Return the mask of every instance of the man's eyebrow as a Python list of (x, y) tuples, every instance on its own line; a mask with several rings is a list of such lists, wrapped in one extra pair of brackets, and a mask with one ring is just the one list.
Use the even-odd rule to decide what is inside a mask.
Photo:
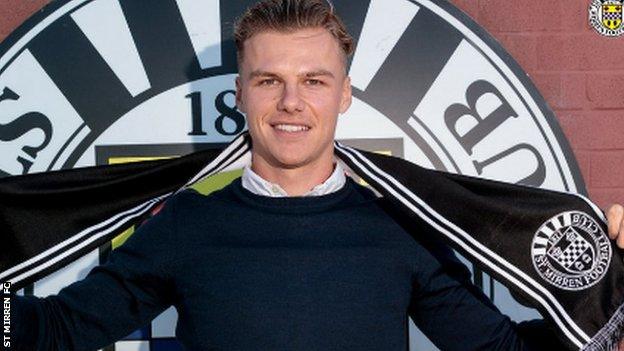
[[(331, 78), (335, 78), (334, 74), (328, 70), (320, 69), (319, 70), (315, 70), (302, 74), (303, 77), (309, 78), (313, 77), (326, 76)], [(276, 78), (280, 77), (276, 74), (268, 71), (258, 70), (254, 70), (249, 75), (249, 79), (252, 79), (260, 77), (269, 77)]]
[(249, 75), (249, 79), (252, 79), (260, 77), (272, 77), (277, 78), (278, 76), (277, 74), (266, 71), (258, 70), (254, 70), (256, 71), (252, 71)]
[(320, 69), (321, 70), (317, 70), (305, 73), (304, 76), (308, 78), (313, 77), (323, 76), (327, 76), (331, 78), (335, 78), (334, 74), (328, 70)]

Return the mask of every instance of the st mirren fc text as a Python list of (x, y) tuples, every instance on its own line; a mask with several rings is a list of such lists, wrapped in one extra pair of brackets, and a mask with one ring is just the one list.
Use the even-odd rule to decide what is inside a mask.
[(11, 308), (10, 291), (11, 283), (7, 282), (2, 284), (3, 300), (3, 347), (9, 348), (11, 345), (10, 331), (11, 327)]

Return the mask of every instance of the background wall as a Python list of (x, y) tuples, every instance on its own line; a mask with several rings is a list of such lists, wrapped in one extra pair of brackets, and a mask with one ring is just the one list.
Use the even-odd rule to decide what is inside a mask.
[(591, 198), (604, 208), (615, 201), (624, 201), (624, 59), (624, 36), (613, 38), (603, 37), (589, 27), (588, 18), (589, 0), (545, 1), (536, 0), (518, 1), (485, 0), (453, 0), (455, 4), (493, 35), (520, 64), (529, 75), (555, 114), (574, 151), (586, 183)]
[[(513, 1), (493, 0), (452, 0), (454, 4), (463, 10), (501, 42), (529, 75), (553, 110), (573, 149), (584, 177), (591, 198), (604, 208), (615, 201), (624, 202), (624, 59), (624, 36), (616, 38), (603, 37), (589, 27), (587, 19), (590, 0), (545, 1), (539, 0)], [(0, 3), (0, 42), (12, 32), (15, 28), (49, 1), (43, 0), (5, 0)]]

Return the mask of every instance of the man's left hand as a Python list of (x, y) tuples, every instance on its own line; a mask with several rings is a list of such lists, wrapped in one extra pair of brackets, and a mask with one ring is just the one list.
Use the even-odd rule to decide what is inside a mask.
[(608, 228), (608, 234), (611, 239), (616, 241), (618, 248), (624, 248), (624, 207), (619, 204), (614, 204), (609, 208), (607, 212)]
[[(624, 207), (619, 204), (614, 204), (607, 210), (608, 230), (608, 234), (611, 239), (616, 240), (617, 246), (620, 248), (624, 248)], [(618, 351), (624, 351), (624, 340), (621, 340), (618, 346)]]

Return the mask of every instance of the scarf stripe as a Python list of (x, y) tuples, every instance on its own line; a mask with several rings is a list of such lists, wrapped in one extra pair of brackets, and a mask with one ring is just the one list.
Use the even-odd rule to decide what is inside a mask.
[[(249, 135), (246, 133), (242, 133), (226, 146), (226, 148), (214, 159), (193, 177), (175, 193), (183, 190), (204, 179), (214, 174), (219, 172), (229, 166), (242, 157), (251, 149), (251, 141)], [(226, 166), (221, 167), (224, 163)]]
[(402, 185), (394, 178), (383, 171), (359, 152), (336, 142), (337, 151), (350, 159), (357, 169), (366, 175), (365, 179), (376, 186), (377, 190), (384, 190), (400, 201), (414, 213), (431, 225), (475, 259), (483, 264), (532, 297), (541, 304), (564, 332), (571, 342), (580, 347), (591, 339), (570, 317), (550, 292), (511, 264), (473, 239), (470, 235), (431, 208), (421, 199)]
[[(85, 229), (35, 256), (5, 271), (0, 273), (0, 281), (11, 281), (12, 285), (16, 285), (24, 280), (46, 271), (58, 269), (70, 256), (84, 254), (98, 246), (100, 242), (108, 237), (117, 235), (120, 227), (150, 211), (162, 200), (167, 198), (175, 193), (172, 192), (150, 199), (128, 210), (119, 213)], [(212, 175), (220, 172), (247, 154), (250, 149), (250, 142), (245, 134), (238, 137), (223, 150), (220, 154), (198, 173), (184, 186), (180, 188), (178, 192)]]
[(150, 210), (162, 199), (168, 197), (171, 193), (149, 200), (144, 203), (129, 210), (118, 214), (101, 223), (85, 229), (77, 234), (14, 268), (5, 272), (0, 276), (0, 280), (7, 280), (15, 284), (29, 277), (49, 268), (60, 261), (74, 254), (88, 249), (94, 242), (108, 234), (118, 234), (118, 229), (131, 220), (141, 216)]

